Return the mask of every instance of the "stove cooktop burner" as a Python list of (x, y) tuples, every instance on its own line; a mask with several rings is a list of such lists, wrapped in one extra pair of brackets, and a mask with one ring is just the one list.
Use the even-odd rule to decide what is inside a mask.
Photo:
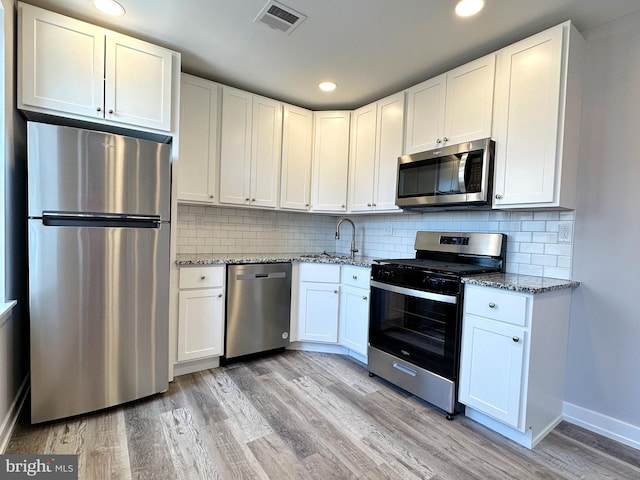
[(424, 272), (432, 272), (452, 274), (462, 276), (462, 275), (486, 273), (500, 271), (497, 268), (484, 265), (475, 265), (462, 263), (446, 262), (437, 260), (423, 259), (384, 259), (375, 261), (380, 264), (398, 268), (409, 269)]

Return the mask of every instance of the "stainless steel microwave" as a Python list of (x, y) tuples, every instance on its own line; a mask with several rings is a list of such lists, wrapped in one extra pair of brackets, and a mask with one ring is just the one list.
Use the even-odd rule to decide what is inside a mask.
[(403, 209), (466, 208), (491, 205), (495, 143), (490, 139), (490, 138), (448, 146), (429, 151), (398, 157), (398, 180), (396, 194), (396, 205)]

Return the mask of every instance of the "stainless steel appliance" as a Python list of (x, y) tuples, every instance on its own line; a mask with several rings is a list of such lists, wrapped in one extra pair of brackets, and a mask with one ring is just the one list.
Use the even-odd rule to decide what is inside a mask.
[(291, 297), (291, 263), (272, 263), (270, 264), (251, 264), (231, 265), (227, 266), (227, 308), (225, 360), (282, 348), (289, 344), (290, 309)]
[(71, 416), (115, 405), (166, 390), (168, 386), (168, 324), (170, 215), (170, 145), (87, 130), (28, 122), (28, 193), (29, 279), (31, 385), (31, 421), (35, 423)]
[(461, 337), (463, 286), (460, 277), (477, 274), (503, 271), (505, 263), (506, 234), (429, 232), (419, 231), (415, 237), (416, 258), (378, 260), (372, 265), (368, 359), (368, 370), (444, 410), (449, 418), (462, 408), (456, 399)]
[(466, 208), (473, 208), (490, 205), (493, 180), (494, 141), (487, 139), (448, 146), (425, 152), (401, 156), (398, 160), (398, 182), (396, 194), (396, 204), (403, 209)]

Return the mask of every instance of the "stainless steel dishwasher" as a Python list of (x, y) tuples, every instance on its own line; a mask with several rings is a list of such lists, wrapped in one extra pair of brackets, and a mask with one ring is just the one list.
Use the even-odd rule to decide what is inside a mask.
[(291, 263), (272, 263), (270, 264), (251, 264), (231, 265), (227, 266), (227, 306), (225, 360), (285, 347), (289, 341), (291, 291)]

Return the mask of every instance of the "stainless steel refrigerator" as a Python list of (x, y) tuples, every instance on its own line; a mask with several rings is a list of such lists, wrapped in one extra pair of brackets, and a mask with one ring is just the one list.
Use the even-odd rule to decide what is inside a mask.
[(31, 422), (37, 423), (93, 411), (164, 391), (168, 388), (168, 326), (170, 211), (170, 145), (128, 137), (74, 128), (28, 122), (28, 214), (31, 389)]

